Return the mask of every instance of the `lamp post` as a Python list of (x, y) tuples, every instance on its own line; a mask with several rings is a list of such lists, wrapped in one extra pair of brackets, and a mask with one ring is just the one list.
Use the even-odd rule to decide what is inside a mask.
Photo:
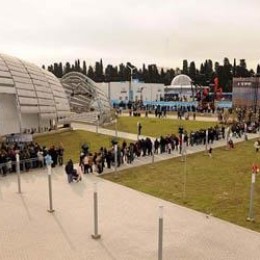
[[(256, 74), (255, 77), (255, 82), (254, 97), (254, 106), (253, 110), (254, 108), (255, 122), (256, 120), (257, 111), (258, 103), (258, 97), (259, 81), (259, 74)], [(259, 119), (259, 116), (258, 117)]]
[(130, 77), (129, 92), (129, 101), (132, 102), (133, 100), (133, 95), (132, 84), (133, 70), (136, 68), (129, 66), (131, 65), (127, 65), (127, 66), (130, 70)]

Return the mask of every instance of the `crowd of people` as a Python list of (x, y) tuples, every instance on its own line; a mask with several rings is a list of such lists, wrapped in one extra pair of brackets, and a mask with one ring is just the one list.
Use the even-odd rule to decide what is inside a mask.
[[(68, 182), (77, 181), (82, 178), (82, 174), (87, 174), (95, 172), (99, 174), (103, 172), (104, 168), (119, 167), (124, 164), (130, 164), (134, 162), (135, 158), (147, 156), (151, 156), (155, 154), (171, 153), (175, 152), (181, 154), (183, 154), (188, 146), (201, 145), (205, 145), (207, 141), (209, 145), (209, 155), (212, 156), (212, 149), (211, 144), (218, 140), (225, 138), (226, 132), (224, 127), (219, 127), (217, 124), (215, 127), (211, 127), (207, 129), (201, 129), (197, 131), (191, 131), (188, 135), (188, 132), (180, 126), (178, 134), (171, 134), (157, 138), (154, 140), (148, 137), (140, 139), (134, 142), (128, 143), (124, 140), (121, 145), (115, 142), (109, 147), (101, 147), (97, 152), (91, 153), (87, 146), (82, 146), (79, 162), (77, 169), (68, 166), (66, 172), (68, 175)], [(73, 165), (71, 159), (66, 165)]]
[[(220, 139), (226, 139), (229, 148), (234, 148), (233, 138), (241, 138), (247, 130), (246, 125), (236, 123), (229, 127), (219, 126), (211, 127), (207, 129), (202, 129), (188, 133), (181, 125), (177, 133), (159, 137), (153, 140), (148, 137), (144, 138), (128, 143), (124, 140), (121, 145), (114, 141), (110, 147), (101, 147), (97, 152), (90, 152), (88, 146), (83, 144), (80, 155), (79, 162), (75, 168), (73, 161), (69, 160), (65, 166), (65, 170), (68, 175), (68, 182), (77, 181), (82, 180), (82, 175), (95, 172), (99, 174), (103, 173), (104, 168), (119, 167), (123, 164), (131, 164), (137, 158), (141, 156), (151, 156), (155, 154), (171, 153), (175, 152), (181, 154), (183, 154), (188, 146), (201, 145), (209, 144), (209, 154), (211, 157), (212, 151), (211, 144)], [(64, 149), (61, 144), (59, 147), (51, 146), (50, 148), (31, 142), (32, 143), (12, 144), (2, 143), (0, 149), (0, 171), (4, 177), (9, 172), (16, 172), (16, 155), (19, 154), (20, 160), (20, 167), (21, 171), (28, 171), (31, 169), (45, 166), (45, 157), (48, 153), (52, 159), (52, 167), (59, 165), (63, 165), (63, 161)], [(139, 122), (139, 134), (141, 134), (141, 125)], [(256, 149), (260, 149), (257, 145)]]
[(64, 149), (62, 145), (55, 147), (54, 145), (48, 148), (46, 146), (42, 146), (37, 143), (33, 142), (27, 143), (19, 143), (9, 144), (2, 141), (0, 148), (0, 173), (5, 176), (9, 173), (16, 171), (16, 156), (19, 155), (20, 165), (20, 171), (28, 171), (31, 169), (43, 167), (45, 166), (45, 162), (44, 158), (48, 153), (52, 158), (52, 167), (55, 167), (57, 165), (63, 165), (63, 161)]

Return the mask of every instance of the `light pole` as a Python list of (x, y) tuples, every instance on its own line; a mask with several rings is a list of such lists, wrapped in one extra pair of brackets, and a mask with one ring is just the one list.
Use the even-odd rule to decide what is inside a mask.
[(129, 92), (129, 101), (132, 102), (133, 100), (133, 95), (132, 84), (133, 70), (136, 68), (129, 66), (131, 65), (127, 65), (127, 66), (130, 70), (130, 77)]

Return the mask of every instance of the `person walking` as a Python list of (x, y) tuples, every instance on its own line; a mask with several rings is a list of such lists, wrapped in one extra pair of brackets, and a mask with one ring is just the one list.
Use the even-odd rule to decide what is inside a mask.
[(140, 122), (138, 121), (137, 123), (138, 135), (141, 135), (142, 126)]

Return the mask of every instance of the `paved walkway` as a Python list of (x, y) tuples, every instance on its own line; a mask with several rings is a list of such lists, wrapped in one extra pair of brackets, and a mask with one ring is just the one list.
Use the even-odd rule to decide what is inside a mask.
[[(203, 115), (200, 113), (196, 113), (196, 121), (209, 122), (218, 122), (218, 119), (216, 114), (207, 114)], [(168, 119), (178, 119), (177, 116), (177, 112), (176, 114), (170, 113), (166, 115), (167, 120)], [(119, 115), (125, 117), (129, 117), (129, 113), (127, 112), (123, 112)], [(148, 114), (148, 118), (155, 118), (155, 114), (153, 112), (152, 114)], [(191, 113), (190, 111), (190, 117), (189, 117), (192, 122), (193, 120), (192, 111)], [(142, 112), (141, 117), (145, 117), (145, 114), (143, 113)], [(185, 120), (184, 116), (183, 118), (182, 116), (182, 120)], [(162, 118), (163, 120), (163, 117)]]
[[(17, 175), (12, 174), (4, 178), (0, 176), (0, 259), (7, 260), (34, 259), (45, 260), (81, 259), (94, 260), (157, 260), (158, 214), (158, 205), (164, 205), (164, 221), (163, 260), (182, 259), (222, 259), (247, 260), (259, 259), (260, 251), (260, 234), (212, 217), (208, 218), (203, 214), (145, 194), (99, 178), (94, 175), (85, 175), (83, 181), (78, 183), (68, 184), (66, 178), (63, 167), (54, 168), (52, 176), (54, 213), (47, 212), (48, 207), (48, 182), (46, 170), (37, 170), (22, 174), (22, 194), (17, 194)], [(99, 232), (101, 236), (101, 240), (94, 240), (90, 237), (93, 232), (93, 183), (98, 183), (99, 213)], [(151, 161), (151, 157), (142, 158), (139, 164)], [(165, 158), (170, 155), (160, 156), (156, 160)], [(194, 153), (197, 148), (187, 150)], [(75, 127), (88, 128), (77, 124)], [(108, 130), (98, 129), (102, 132)], [(250, 134), (250, 138), (256, 137)]]

